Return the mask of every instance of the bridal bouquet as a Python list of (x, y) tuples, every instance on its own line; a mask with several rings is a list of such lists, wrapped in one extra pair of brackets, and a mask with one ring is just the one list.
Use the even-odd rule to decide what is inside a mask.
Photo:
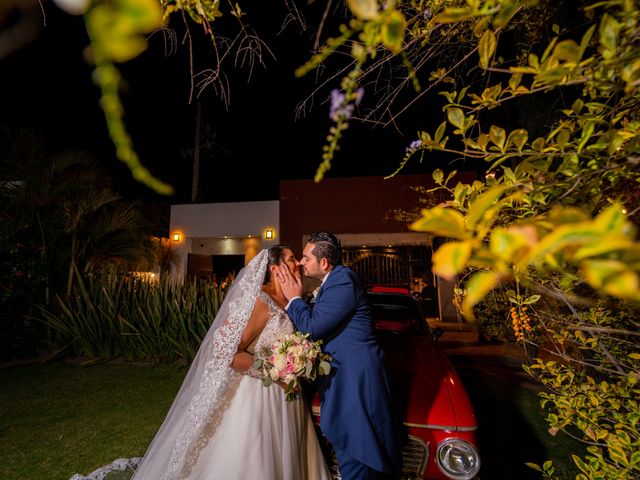
[(320, 347), (323, 341), (312, 341), (308, 339), (309, 334), (304, 334), (296, 332), (285, 336), (275, 342), (263, 352), (263, 356), (254, 362), (254, 368), (263, 374), (263, 386), (269, 386), (275, 382), (280, 382), (286, 385), (285, 392), (287, 401), (292, 401), (297, 397), (301, 379), (314, 380), (317, 375), (328, 375), (330, 371), (330, 356), (322, 352)]

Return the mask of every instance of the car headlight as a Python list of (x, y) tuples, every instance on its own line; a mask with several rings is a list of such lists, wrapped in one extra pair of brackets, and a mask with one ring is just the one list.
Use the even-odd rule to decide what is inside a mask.
[(471, 444), (463, 440), (455, 438), (449, 438), (440, 443), (437, 448), (436, 455), (436, 461), (439, 468), (448, 478), (459, 480), (471, 480), (476, 476), (480, 468), (480, 457), (475, 447)]

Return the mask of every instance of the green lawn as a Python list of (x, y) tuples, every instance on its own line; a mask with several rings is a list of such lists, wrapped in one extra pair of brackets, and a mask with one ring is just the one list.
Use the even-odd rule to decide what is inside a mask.
[(0, 478), (4, 480), (68, 480), (73, 473), (87, 473), (119, 457), (141, 456), (161, 423), (187, 370), (171, 366), (98, 365), (85, 367), (65, 364), (45, 364), (0, 369)]
[[(86, 474), (120, 457), (141, 456), (161, 423), (187, 370), (173, 366), (98, 365), (84, 366), (55, 363), (0, 369), (0, 480), (68, 480), (73, 473)], [(459, 366), (458, 370), (474, 404), (479, 422), (478, 439), (483, 462), (480, 478), (484, 480), (523, 480), (540, 478), (534, 471), (525, 466), (524, 462), (542, 463), (545, 459), (555, 459), (559, 478), (568, 480), (576, 477), (569, 455), (576, 444), (561, 436), (554, 438), (549, 435), (535, 392), (496, 372), (471, 366)]]

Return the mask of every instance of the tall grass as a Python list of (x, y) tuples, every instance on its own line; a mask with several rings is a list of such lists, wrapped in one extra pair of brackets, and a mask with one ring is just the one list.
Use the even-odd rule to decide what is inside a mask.
[(166, 280), (155, 283), (118, 275), (104, 275), (79, 278), (72, 294), (67, 300), (57, 296), (57, 304), (52, 308), (40, 307), (42, 318), (55, 333), (54, 340), (59, 353), (101, 360), (123, 359), (129, 361), (173, 362), (179, 359), (191, 361), (216, 314), (222, 301), (223, 293), (222, 289), (202, 280), (192, 280), (179, 285)]

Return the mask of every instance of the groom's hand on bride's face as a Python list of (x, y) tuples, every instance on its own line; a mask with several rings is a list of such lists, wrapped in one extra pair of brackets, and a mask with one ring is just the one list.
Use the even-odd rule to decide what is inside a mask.
[(294, 297), (302, 295), (302, 279), (298, 270), (295, 275), (294, 275), (286, 265), (279, 265), (276, 278), (280, 285), (284, 295), (288, 300)]

